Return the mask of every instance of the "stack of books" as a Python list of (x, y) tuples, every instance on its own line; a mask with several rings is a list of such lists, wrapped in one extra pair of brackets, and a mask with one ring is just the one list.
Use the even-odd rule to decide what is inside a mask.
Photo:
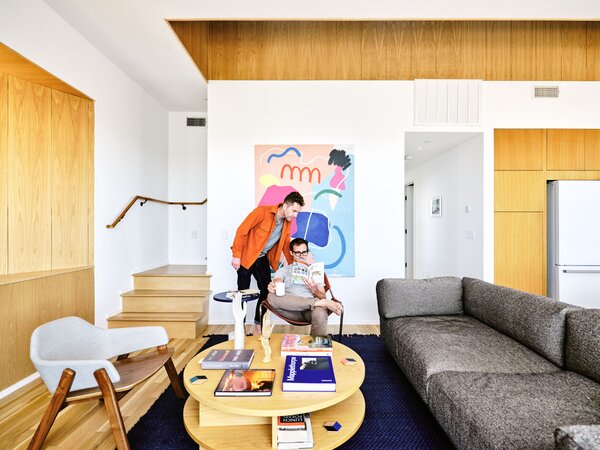
[(281, 355), (284, 356), (292, 355), (313, 356), (332, 356), (333, 350), (332, 340), (330, 336), (317, 336), (293, 334), (285, 334), (282, 341)]
[(309, 414), (296, 414), (298, 415), (280, 416), (278, 418), (278, 427), (277, 431), (278, 449), (297, 449), (314, 448), (314, 442)]

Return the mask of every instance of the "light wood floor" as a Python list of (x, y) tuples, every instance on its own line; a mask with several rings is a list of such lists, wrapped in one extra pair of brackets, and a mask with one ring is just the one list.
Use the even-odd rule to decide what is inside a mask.
[[(71, 405), (61, 411), (47, 438), (44, 448), (69, 449), (115, 449), (111, 428), (103, 405), (97, 400)], [(0, 400), (0, 449), (26, 449), (29, 442), (50, 400), (50, 394), (39, 379)], [(131, 391), (119, 401), (120, 408), (128, 432), (148, 410), (169, 385), (165, 370), (160, 370), (157, 374)], [(179, 373), (205, 343), (208, 338), (194, 339), (172, 339), (168, 346), (174, 349), (173, 360)], [(344, 325), (344, 334), (379, 334), (379, 325)], [(308, 333), (308, 328), (285, 325), (276, 325), (273, 333)], [(204, 334), (226, 334), (233, 331), (233, 325), (211, 325)], [(334, 335), (338, 332), (337, 326), (333, 325), (327, 330)]]

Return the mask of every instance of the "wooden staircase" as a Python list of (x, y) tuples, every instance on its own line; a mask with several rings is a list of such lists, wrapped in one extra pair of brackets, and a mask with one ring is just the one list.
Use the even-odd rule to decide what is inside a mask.
[(134, 274), (134, 290), (121, 294), (123, 308), (123, 312), (107, 319), (109, 328), (119, 328), (137, 326), (164, 326), (170, 338), (178, 338), (195, 339), (201, 336), (208, 324), (208, 309), (210, 298), (210, 275), (206, 273), (206, 266), (194, 265), (169, 265)]

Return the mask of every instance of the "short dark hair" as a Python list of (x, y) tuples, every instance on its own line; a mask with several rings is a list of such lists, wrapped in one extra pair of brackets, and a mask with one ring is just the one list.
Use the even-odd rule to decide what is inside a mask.
[(290, 243), (289, 247), (290, 251), (294, 252), (293, 251), (294, 247), (299, 246), (303, 244), (305, 244), (308, 251), (308, 241), (302, 238), (294, 238)]
[(304, 206), (304, 200), (302, 196), (299, 192), (295, 191), (293, 191), (286, 196), (283, 202), (284, 203), (289, 205), (293, 205), (295, 203), (299, 204), (300, 206)]

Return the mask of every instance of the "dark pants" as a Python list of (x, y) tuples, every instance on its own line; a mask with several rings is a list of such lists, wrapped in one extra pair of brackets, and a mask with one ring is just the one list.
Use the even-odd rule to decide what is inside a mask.
[(268, 286), (271, 281), (271, 270), (267, 256), (265, 255), (256, 260), (249, 269), (247, 269), (241, 265), (237, 272), (237, 284), (238, 290), (248, 289), (250, 287), (251, 275), (253, 275), (256, 280), (260, 293), (256, 306), (254, 322), (256, 324), (260, 324), (261, 320), (260, 307), (263, 300), (267, 298), (268, 292)]

